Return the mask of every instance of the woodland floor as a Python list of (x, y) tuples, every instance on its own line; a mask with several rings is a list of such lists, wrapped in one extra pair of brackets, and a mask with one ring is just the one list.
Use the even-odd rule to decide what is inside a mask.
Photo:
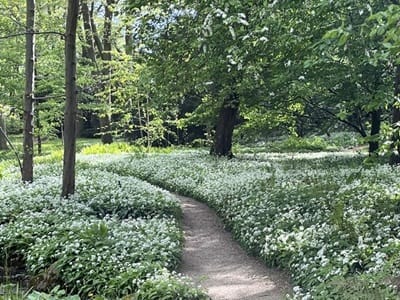
[(222, 223), (216, 215), (208, 206), (193, 199), (176, 195), (182, 201), (183, 215), (183, 227), (185, 234), (185, 244), (180, 272), (190, 277), (204, 288), (212, 300), (238, 300), (263, 299), (267, 300), (278, 299), (284, 299), (286, 294), (290, 293), (290, 278), (284, 273), (275, 269), (267, 268), (264, 263), (248, 255), (232, 238), (231, 234), (225, 230)]

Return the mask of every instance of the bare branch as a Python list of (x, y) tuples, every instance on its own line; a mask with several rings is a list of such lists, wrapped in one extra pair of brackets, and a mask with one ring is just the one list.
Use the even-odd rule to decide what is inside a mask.
[(21, 174), (21, 176), (23, 172), (22, 165), (18, 152), (15, 148), (13, 144), (10, 140), (7, 135), (0, 126), (0, 134), (4, 136), (4, 137), (10, 146), (10, 147), (14, 153), (17, 159), (19, 166)]
[[(63, 39), (65, 36), (65, 34), (60, 32), (52, 31), (46, 31), (42, 32), (34, 32), (35, 35), (58, 35), (62, 37)], [(21, 33), (17, 33), (4, 36), (0, 36), (0, 40), (7, 39), (19, 36), (27, 35), (28, 34), (32, 34), (29, 32), (19, 32)]]

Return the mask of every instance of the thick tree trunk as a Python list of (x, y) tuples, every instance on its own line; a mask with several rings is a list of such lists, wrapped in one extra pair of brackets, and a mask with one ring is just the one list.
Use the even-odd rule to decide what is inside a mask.
[(25, 70), (25, 85), (24, 108), (24, 112), (23, 149), (23, 163), (22, 180), (25, 182), (33, 182), (33, 133), (34, 127), (33, 123), (34, 115), (34, 78), (35, 56), (35, 36), (34, 32), (35, 28), (35, 0), (27, 0), (26, 3), (27, 7), (26, 24), (27, 31), (26, 38)]
[[(371, 138), (376, 139), (377, 139), (380, 132), (381, 122), (381, 110), (379, 109), (371, 112), (371, 129), (370, 134)], [(371, 140), (373, 141), (369, 141), (369, 153), (370, 155), (376, 153), (379, 148), (379, 144), (378, 140)]]
[(6, 125), (6, 119), (4, 115), (0, 112), (0, 131), (1, 129), (2, 133), (0, 133), (0, 150), (8, 150), (8, 145), (6, 137), (7, 132)]
[(79, 0), (69, 0), (66, 26), (65, 49), (65, 74), (66, 96), (66, 101), (64, 117), (64, 149), (63, 172), (63, 176), (62, 197), (67, 197), (75, 192), (75, 171), (76, 149), (76, 126), (77, 104), (76, 68), (77, 61), (76, 56), (76, 33), (79, 8)]
[(239, 100), (237, 94), (232, 94), (229, 98), (225, 99), (223, 105), (220, 110), (217, 122), (214, 143), (212, 146), (210, 153), (217, 156), (223, 156), (232, 157), (232, 143), (233, 133), (234, 127), (236, 122), (239, 109)]
[(399, 64), (396, 68), (395, 74), (394, 85), (394, 94), (395, 102), (392, 109), (392, 125), (394, 132), (392, 139), (394, 147), (394, 151), (390, 158), (390, 164), (400, 164), (400, 133), (399, 135), (400, 127), (400, 109), (398, 101), (398, 97), (400, 96), (400, 66)]

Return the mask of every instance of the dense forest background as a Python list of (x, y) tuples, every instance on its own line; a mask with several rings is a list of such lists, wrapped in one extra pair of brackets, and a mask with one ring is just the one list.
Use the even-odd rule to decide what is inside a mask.
[[(287, 134), (301, 137), (312, 134), (328, 134), (337, 130), (348, 130), (356, 132), (368, 143), (370, 153), (377, 153), (378, 149), (392, 153), (392, 162), (396, 162), (399, 113), (397, 102), (400, 88), (400, 70), (398, 66), (398, 23), (400, 18), (398, 1), (233, 1), (208, 1), (199, 3), (192, 1), (124, 1), (120, 0), (94, 1), (82, 0), (79, 7), (77, 38), (78, 137), (100, 136), (104, 144), (120, 138), (145, 146), (164, 146), (174, 144), (210, 145), (212, 154), (232, 156), (232, 140), (246, 143), (266, 140), (278, 135)], [(0, 43), (0, 128), (9, 134), (23, 133), (24, 95), (31, 94), (34, 110), (34, 134), (39, 147), (43, 138), (63, 136), (65, 93), (64, 59), (66, 16), (65, 1), (36, 0), (32, 28), (24, 21), (30, 8), (17, 0), (1, 0)], [(31, 93), (26, 91), (26, 36), (35, 36), (34, 69), (34, 85)], [(4, 135), (0, 135), (0, 148), (8, 147)]]

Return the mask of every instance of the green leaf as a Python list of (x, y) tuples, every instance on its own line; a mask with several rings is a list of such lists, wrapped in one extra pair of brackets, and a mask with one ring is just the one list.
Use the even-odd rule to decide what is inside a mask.
[(342, 34), (341, 35), (338, 42), (338, 46), (342, 46), (345, 45), (350, 35), (348, 32), (345, 32)]

